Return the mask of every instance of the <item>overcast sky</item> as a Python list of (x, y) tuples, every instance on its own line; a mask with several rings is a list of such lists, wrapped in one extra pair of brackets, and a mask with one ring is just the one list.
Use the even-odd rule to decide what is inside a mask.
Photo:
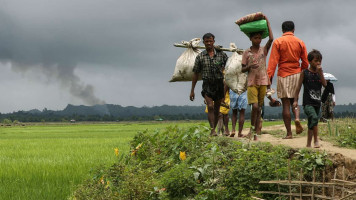
[[(204, 102), (200, 94), (201, 82), (195, 87), (196, 99), (193, 103), (188, 99), (192, 82), (181, 82), (169, 83), (175, 67), (176, 60), (185, 49), (173, 47), (174, 43), (199, 37), (208, 31), (216, 35), (216, 43), (227, 48), (232, 41), (240, 48), (247, 49), (251, 43), (234, 22), (239, 18), (250, 13), (261, 11), (269, 18), (275, 38), (282, 36), (281, 23), (287, 20), (295, 21), (295, 35), (304, 41), (308, 50), (319, 49), (323, 55), (323, 64), (324, 72), (330, 72), (340, 80), (335, 84), (337, 104), (356, 103), (355, 82), (356, 76), (354, 60), (356, 51), (355, 33), (356, 29), (356, 18), (353, 13), (356, 7), (356, 1), (317, 0), (313, 1), (256, 1), (226, 0), (222, 1), (202, 0), (183, 0), (179, 1), (161, 0), (138, 1), (132, 0), (0, 0), (0, 112), (5, 113), (21, 110), (40, 109), (63, 110), (67, 104), (82, 105), (91, 105), (101, 103), (118, 104), (124, 106), (159, 106), (164, 104), (171, 105), (200, 105)], [(263, 46), (267, 40), (262, 40)]]

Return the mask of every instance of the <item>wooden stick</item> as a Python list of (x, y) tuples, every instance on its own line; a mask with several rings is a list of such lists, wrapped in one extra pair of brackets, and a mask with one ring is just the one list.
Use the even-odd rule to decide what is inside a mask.
[(323, 182), (322, 191), (322, 195), (325, 196), (325, 170), (326, 170), (324, 167), (323, 176)]
[[(279, 195), (279, 200), (281, 200), (280, 189), (280, 185), (281, 184), (277, 183)], [(278, 176), (278, 173), (276, 173), (276, 176), (278, 180), (280, 180)], [(276, 163), (277, 163), (275, 160), (274, 164), (275, 162), (275, 171), (277, 171), (276, 168)]]
[[(323, 199), (334, 200), (336, 199), (332, 197), (330, 197), (324, 196), (315, 194), (314, 196), (317, 198)], [(279, 192), (269, 191), (257, 191), (257, 193), (264, 194), (279, 194)], [(301, 195), (298, 193), (291, 193), (293, 194), (287, 193), (281, 193), (281, 195), (286, 196), (287, 196), (291, 195), (295, 197), (299, 197)], [(302, 194), (303, 197), (312, 197), (312, 195), (310, 194)]]
[[(303, 180), (302, 181), (303, 177), (303, 170), (301, 167), (300, 172), (300, 179), (301, 183)], [(299, 184), (300, 188), (300, 199), (302, 200), (302, 184)]]
[(356, 192), (354, 192), (350, 194), (345, 196), (346, 197), (344, 197), (338, 200), (343, 200), (353, 196), (356, 196)]
[[(239, 54), (242, 54), (244, 50), (243, 49), (239, 49), (238, 47), (238, 49), (234, 50), (227, 48), (218, 48), (223, 51), (235, 52), (235, 51)], [(183, 44), (175, 43), (174, 45), (175, 47), (188, 48), (188, 46)], [(207, 49), (203, 46), (198, 46), (196, 47), (193, 48), (202, 49)]]
[[(314, 184), (315, 180), (315, 166), (313, 169), (313, 179), (312, 181)], [(312, 185), (312, 194), (311, 199), (314, 200), (314, 185)]]
[[(335, 186), (333, 186), (332, 195), (333, 199), (335, 195)], [(335, 168), (334, 179), (336, 179), (337, 169), (338, 168)]]
[[(277, 184), (289, 186), (289, 185), (294, 186), (299, 186), (300, 184), (303, 186), (318, 186), (322, 187), (323, 185), (323, 183), (321, 182), (315, 182), (297, 181), (293, 181), (289, 182), (289, 180), (275, 180), (273, 181), (261, 181), (258, 183), (263, 184)], [(344, 183), (330, 182), (325, 182), (324, 185), (324, 187), (333, 187), (333, 186), (337, 187), (342, 188), (343, 184)], [(349, 187), (355, 186), (355, 184), (351, 184), (345, 183), (345, 186), (351, 186)]]
[[(342, 196), (343, 198), (345, 195), (345, 183), (343, 183)], [(343, 181), (345, 181), (345, 166), (343, 166)]]
[(251, 198), (258, 200), (266, 200), (264, 199), (258, 198), (258, 197), (251, 196)]
[(345, 186), (356, 186), (356, 182), (346, 181), (338, 179), (331, 179), (332, 181), (340, 183), (341, 186), (341, 183), (345, 183)]
[[(291, 182), (291, 172), (290, 163), (290, 159), (288, 159), (288, 170), (289, 178), (288, 176), (289, 182), (290, 184)], [(289, 185), (289, 193), (292, 194), (291, 185)], [(290, 197), (290, 200), (292, 200), (292, 195), (288, 196)]]

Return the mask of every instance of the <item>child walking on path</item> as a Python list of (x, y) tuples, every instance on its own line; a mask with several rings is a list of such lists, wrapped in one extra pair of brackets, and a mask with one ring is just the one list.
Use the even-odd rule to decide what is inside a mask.
[(243, 128), (245, 120), (245, 111), (247, 107), (247, 93), (246, 91), (244, 92), (240, 95), (237, 94), (230, 89), (230, 107), (232, 110), (232, 131), (230, 137), (234, 137), (236, 133), (236, 125), (238, 116), (239, 114), (239, 118), (238, 123), (239, 124), (238, 129), (238, 137), (244, 137), (244, 135), (242, 133)]
[(318, 139), (318, 127), (319, 115), (321, 103), (321, 90), (322, 86), (326, 86), (327, 84), (323, 74), (322, 66), (321, 68), (322, 57), (321, 53), (317, 50), (312, 50), (308, 55), (308, 60), (310, 65), (309, 69), (305, 69), (302, 73), (298, 84), (296, 90), (295, 97), (293, 105), (294, 109), (298, 107), (298, 98), (302, 83), (304, 87), (303, 96), (303, 104), (304, 112), (307, 116), (308, 120), (308, 128), (307, 147), (311, 147), (312, 138), (314, 137), (314, 148), (318, 148), (320, 147)]
[(245, 50), (242, 56), (242, 72), (248, 72), (247, 81), (247, 94), (248, 102), (251, 106), (252, 103), (251, 120), (251, 128), (248, 136), (250, 139), (253, 134), (255, 140), (257, 140), (256, 125), (260, 125), (259, 124), (261, 117), (261, 108), (263, 104), (266, 93), (267, 88), (270, 84), (266, 69), (266, 58), (269, 50), (273, 41), (273, 34), (267, 17), (265, 17), (267, 23), (269, 34), (269, 39), (265, 46), (261, 48), (260, 44), (262, 40), (262, 33), (260, 32), (251, 33), (250, 38), (252, 45), (249, 49)]

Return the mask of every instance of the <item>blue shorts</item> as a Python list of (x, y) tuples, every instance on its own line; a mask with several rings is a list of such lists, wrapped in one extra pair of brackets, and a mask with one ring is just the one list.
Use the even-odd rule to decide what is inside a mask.
[(230, 97), (230, 109), (236, 110), (236, 109), (240, 110), (248, 108), (247, 107), (247, 91), (244, 92), (240, 95), (239, 95), (235, 93), (230, 89), (229, 93)]

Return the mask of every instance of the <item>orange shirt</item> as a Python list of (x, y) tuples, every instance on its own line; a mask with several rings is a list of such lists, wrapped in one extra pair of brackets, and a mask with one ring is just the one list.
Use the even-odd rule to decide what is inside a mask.
[[(307, 69), (309, 64), (307, 58), (307, 52), (306, 47), (303, 41), (296, 37), (294, 35), (292, 32), (286, 32), (280, 38), (276, 39), (273, 43), (270, 57), (268, 65), (267, 73), (270, 79), (274, 76), (275, 71), (278, 63), (278, 69), (277, 76), (284, 77), (298, 73), (300, 73), (303, 69)], [(300, 59), (302, 62), (300, 65)]]

